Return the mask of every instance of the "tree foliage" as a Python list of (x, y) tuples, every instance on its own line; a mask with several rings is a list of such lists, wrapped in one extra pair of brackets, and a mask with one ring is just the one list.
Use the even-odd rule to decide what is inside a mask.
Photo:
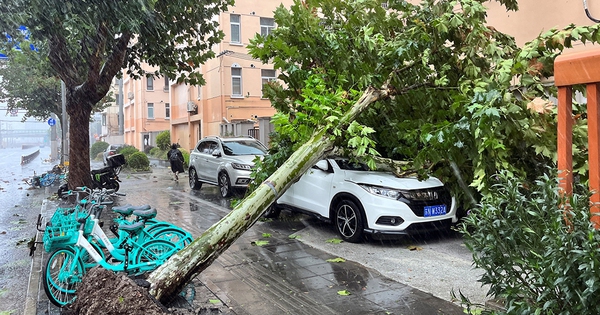
[[(234, 2), (230, 0), (205, 0), (201, 1), (183, 0), (168, 1), (162, 0), (129, 1), (99, 0), (88, 1), (66, 0), (36, 0), (30, 1), (8, 0), (3, 2), (0, 12), (0, 32), (10, 35), (14, 42), (4, 44), (7, 51), (16, 42), (23, 42), (25, 36), (17, 29), (22, 25), (27, 27), (31, 33), (30, 39), (36, 46), (47, 47), (48, 60), (57, 75), (66, 85), (67, 112), (70, 120), (70, 164), (69, 185), (82, 186), (91, 184), (89, 160), (89, 133), (88, 122), (93, 108), (108, 92), (113, 78), (124, 68), (134, 78), (161, 74), (174, 81), (194, 84), (203, 83), (199, 65), (215, 55), (209, 48), (222, 39), (223, 35), (213, 17)], [(151, 73), (145, 73), (141, 66), (142, 61), (161, 69)]]
[[(269, 83), (264, 89), (279, 113), (273, 118), (277, 132), (272, 140), (273, 154), (262, 163), (262, 167), (254, 176), (259, 182), (283, 161), (310, 134), (335, 120), (367, 87), (380, 87), (391, 77), (389, 84), (396, 92), (396, 96), (381, 100), (371, 106), (347, 129), (333, 131), (338, 147), (350, 150), (349, 154), (375, 164), (369, 156), (377, 155), (410, 162), (406, 167), (422, 175), (433, 174), (449, 184), (458, 198), (467, 206), (473, 206), (480, 195), (488, 193), (490, 176), (504, 169), (514, 175), (533, 181), (547, 165), (553, 165), (556, 160), (556, 110), (549, 100), (557, 91), (545, 80), (552, 75), (554, 58), (575, 41), (597, 42), (600, 37), (598, 26), (578, 27), (572, 25), (563, 30), (552, 29), (519, 48), (513, 38), (487, 25), (484, 1), (474, 0), (440, 1), (427, 0), (415, 5), (402, 1), (389, 1), (387, 9), (382, 8), (379, 1), (308, 0), (295, 2), (289, 9), (282, 6), (275, 11), (275, 20), (278, 26), (268, 37), (256, 36), (249, 47), (253, 56), (273, 63), (280, 72), (279, 78), (283, 84)], [(585, 148), (584, 120), (580, 120), (574, 131), (575, 151)], [(585, 175), (585, 162), (574, 152), (578, 174)], [(515, 1), (500, 1), (510, 9), (517, 9)], [(474, 198), (464, 191), (468, 185), (474, 190)], [(583, 110), (575, 104), (575, 115)]]

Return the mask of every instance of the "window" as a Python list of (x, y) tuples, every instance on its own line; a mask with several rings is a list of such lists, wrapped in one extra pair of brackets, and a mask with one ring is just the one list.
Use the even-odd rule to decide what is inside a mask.
[(261, 36), (265, 37), (269, 35), (275, 27), (275, 23), (273, 18), (265, 18), (261, 17), (260, 20), (261, 32)]
[(170, 83), (169, 82), (169, 78), (165, 76), (164, 79), (164, 85), (163, 90), (164, 92), (168, 92), (169, 91), (169, 87)]
[(165, 118), (168, 119), (170, 118), (170, 103), (165, 103)]
[(242, 95), (242, 78), (241, 73), (242, 69), (240, 68), (233, 68), (232, 66), (231, 70), (232, 80), (232, 96), (241, 97)]
[(240, 15), (231, 14), (230, 16), (231, 34), (231, 38), (230, 43), (237, 43), (237, 44), (241, 43), (241, 38), (240, 40), (241, 32)]
[(147, 77), (147, 90), (153, 90), (153, 77)]
[(262, 96), (264, 99), (264, 85), (271, 81), (275, 81), (276, 79), (276, 74), (275, 70), (269, 69), (261, 69), (262, 89), (263, 91)]
[(148, 103), (147, 106), (147, 118), (150, 119), (154, 119), (154, 104), (152, 103)]
[(198, 86), (197, 89), (197, 100), (201, 100), (202, 98), (202, 86)]

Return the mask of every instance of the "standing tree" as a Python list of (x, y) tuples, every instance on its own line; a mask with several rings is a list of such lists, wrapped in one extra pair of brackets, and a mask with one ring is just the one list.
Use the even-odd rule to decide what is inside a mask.
[[(31, 33), (30, 38), (36, 46), (41, 45), (47, 47), (48, 59), (52, 68), (66, 87), (66, 109), (70, 119), (69, 129), (70, 139), (70, 165), (69, 186), (90, 186), (89, 130), (88, 123), (93, 107), (108, 93), (112, 80), (124, 68), (134, 78), (159, 75), (158, 71), (154, 73), (144, 73), (140, 63), (145, 62), (160, 68), (160, 74), (178, 82), (197, 84), (203, 82), (198, 66), (215, 54), (209, 49), (224, 36), (218, 29), (218, 25), (212, 18), (232, 4), (232, 0), (220, 0), (130, 1), (96, 0), (91, 1), (63, 0), (28, 1), (8, 0), (3, 2), (0, 12), (0, 32), (9, 35), (14, 42), (22, 42), (25, 36), (18, 30), (21, 25), (26, 26)], [(10, 49), (12, 43), (5, 43), (5, 51)]]

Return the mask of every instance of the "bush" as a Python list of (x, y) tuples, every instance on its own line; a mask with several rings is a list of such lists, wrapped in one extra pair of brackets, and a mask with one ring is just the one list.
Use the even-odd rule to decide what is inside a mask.
[(138, 149), (133, 146), (129, 145), (126, 145), (118, 150), (117, 149), (117, 153), (122, 154), (125, 158), (127, 162), (132, 154), (137, 152), (141, 152)]
[(108, 148), (109, 144), (109, 143), (101, 141), (96, 141), (92, 146), (90, 150), (90, 157), (94, 157), (97, 158), (97, 156)]
[(475, 265), (485, 271), (480, 282), (490, 285), (489, 295), (505, 301), (507, 314), (572, 314), (585, 315), (600, 314), (600, 254), (600, 235), (590, 222), (589, 195), (585, 187), (577, 186), (573, 195), (568, 201), (570, 208), (567, 212), (561, 205), (566, 203), (560, 196), (555, 177), (546, 176), (538, 180), (532, 188), (522, 185), (518, 179), (503, 173), (498, 176), (499, 182), (494, 186), (493, 193), (482, 200), (481, 206), (471, 211), (459, 229), (465, 238), (465, 244), (472, 252)]
[(184, 158), (184, 170), (188, 170), (187, 169), (189, 165), (189, 161), (190, 153), (186, 150), (180, 147), (179, 150), (181, 151)]
[(161, 149), (162, 150), (167, 150), (170, 148), (171, 142), (170, 131), (168, 130), (159, 133), (156, 138), (157, 147)]
[(140, 171), (145, 171), (150, 169), (150, 163), (148, 158), (145, 153), (139, 151), (131, 154), (127, 160), (127, 167), (133, 170)]

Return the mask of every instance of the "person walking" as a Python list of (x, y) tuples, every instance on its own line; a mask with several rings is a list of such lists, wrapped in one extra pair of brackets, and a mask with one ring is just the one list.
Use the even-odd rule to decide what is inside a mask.
[(183, 164), (184, 160), (182, 152), (178, 149), (178, 145), (174, 143), (171, 145), (171, 149), (167, 152), (167, 156), (170, 162), (171, 170), (173, 172), (174, 176), (174, 180), (177, 181), (178, 179), (178, 174), (184, 172), (184, 168)]

